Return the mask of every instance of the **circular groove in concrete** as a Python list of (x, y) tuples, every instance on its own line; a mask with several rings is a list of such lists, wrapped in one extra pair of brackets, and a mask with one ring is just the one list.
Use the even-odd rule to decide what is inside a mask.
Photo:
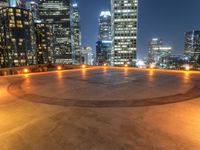
[(186, 92), (184, 93), (167, 96), (154, 98), (139, 99), (125, 100), (127, 99), (121, 100), (116, 99), (114, 100), (97, 100), (99, 99), (94, 100), (90, 100), (70, 99), (66, 99), (55, 97), (50, 97), (37, 95), (35, 94), (27, 93), (22, 89), (21, 85), (23, 82), (23, 80), (15, 82), (9, 85), (7, 89), (9, 93), (21, 99), (37, 103), (40, 103), (52, 105), (68, 106), (75, 107), (138, 107), (151, 106), (168, 104), (181, 102), (191, 100), (200, 97), (200, 85), (198, 85), (198, 81), (194, 86), (194, 87), (190, 89)]

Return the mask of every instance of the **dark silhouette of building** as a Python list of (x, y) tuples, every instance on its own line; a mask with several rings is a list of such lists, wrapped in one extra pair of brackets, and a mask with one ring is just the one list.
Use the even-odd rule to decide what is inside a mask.
[(111, 15), (110, 11), (102, 11), (99, 18), (99, 26), (98, 41), (96, 43), (96, 63), (97, 65), (101, 65), (105, 63), (110, 64), (111, 64), (111, 48), (112, 44), (111, 37)]
[(72, 49), (71, 30), (71, 21), (70, 17), (71, 9), (70, 11), (71, 5), (70, 0), (39, 0), (38, 5), (39, 3), (39, 17), (42, 21), (51, 25), (52, 25), (53, 31), (54, 42), (53, 40), (54, 55), (55, 63), (62, 63), (69, 64), (73, 63), (72, 56)]
[(185, 35), (185, 42), (184, 51), (185, 55), (189, 56), (193, 58), (193, 60), (197, 61), (197, 60), (200, 55), (200, 31), (198, 31), (192, 30), (194, 31), (186, 32)]
[(71, 21), (72, 37), (72, 45), (73, 59), (73, 63), (76, 64), (80, 64), (81, 62), (81, 36), (80, 19), (80, 15), (79, 8), (77, 3), (73, 3), (75, 4), (72, 4), (71, 13)]
[(53, 51), (52, 40), (53, 42), (52, 33), (53, 35), (52, 30), (52, 26), (48, 24), (42, 23), (36, 23), (35, 26), (36, 37), (36, 41), (37, 49), (36, 47), (37, 55), (37, 60), (38, 64), (45, 64), (53, 62)]
[(13, 7), (5, 7), (1, 9), (0, 10), (0, 66), (3, 67), (23, 66), (36, 64), (36, 52), (35, 35), (33, 21), (32, 13), (26, 9)]

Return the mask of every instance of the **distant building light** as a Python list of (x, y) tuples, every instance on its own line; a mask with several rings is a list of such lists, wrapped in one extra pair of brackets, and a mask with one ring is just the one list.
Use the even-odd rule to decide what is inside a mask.
[(102, 11), (100, 15), (101, 18), (102, 16), (105, 17), (111, 16), (111, 15), (110, 11)]
[(154, 50), (172, 50), (172, 47), (156, 47), (154, 48), (152, 49)]
[(151, 40), (155, 41), (158, 41), (158, 38), (154, 38)]
[(35, 20), (35, 23), (41, 23), (43, 21), (39, 20)]
[(145, 68), (146, 66), (144, 61), (140, 60), (138, 62), (137, 60), (136, 66), (139, 68)]
[(79, 4), (75, 3), (71, 5), (74, 7), (78, 7), (78, 5)]
[(35, 2), (33, 1), (29, 2), (32, 4), (35, 4)]
[(108, 41), (105, 40), (101, 42), (106, 44), (109, 43), (107, 44), (112, 43), (112, 41)]

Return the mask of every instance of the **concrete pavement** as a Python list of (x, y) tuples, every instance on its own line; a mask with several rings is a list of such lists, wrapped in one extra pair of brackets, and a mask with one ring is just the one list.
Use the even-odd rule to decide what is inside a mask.
[(130, 150), (152, 150), (156, 149), (166, 150), (181, 149), (196, 150), (200, 149), (200, 104), (199, 100), (200, 92), (200, 74), (194, 74), (186, 72), (169, 72), (149, 70), (141, 70), (118, 68), (95, 68), (91, 69), (86, 69), (27, 75), (24, 75), (0, 78), (0, 150), (65, 150)]

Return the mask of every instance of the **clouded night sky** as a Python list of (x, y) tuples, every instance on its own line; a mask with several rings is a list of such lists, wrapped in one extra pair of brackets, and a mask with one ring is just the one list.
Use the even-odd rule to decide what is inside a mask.
[[(139, 0), (139, 20), (138, 43), (138, 53), (139, 57), (146, 56), (147, 52), (148, 43), (152, 37), (159, 37), (163, 39), (164, 43), (171, 45), (174, 49), (174, 54), (181, 54), (183, 51), (184, 36), (184, 32), (190, 30), (200, 30), (200, 0)], [(76, 0), (79, 3), (81, 14), (82, 42), (82, 46), (90, 45), (95, 49), (95, 43), (97, 39), (98, 27), (98, 16), (102, 10), (110, 10), (110, 0)]]

